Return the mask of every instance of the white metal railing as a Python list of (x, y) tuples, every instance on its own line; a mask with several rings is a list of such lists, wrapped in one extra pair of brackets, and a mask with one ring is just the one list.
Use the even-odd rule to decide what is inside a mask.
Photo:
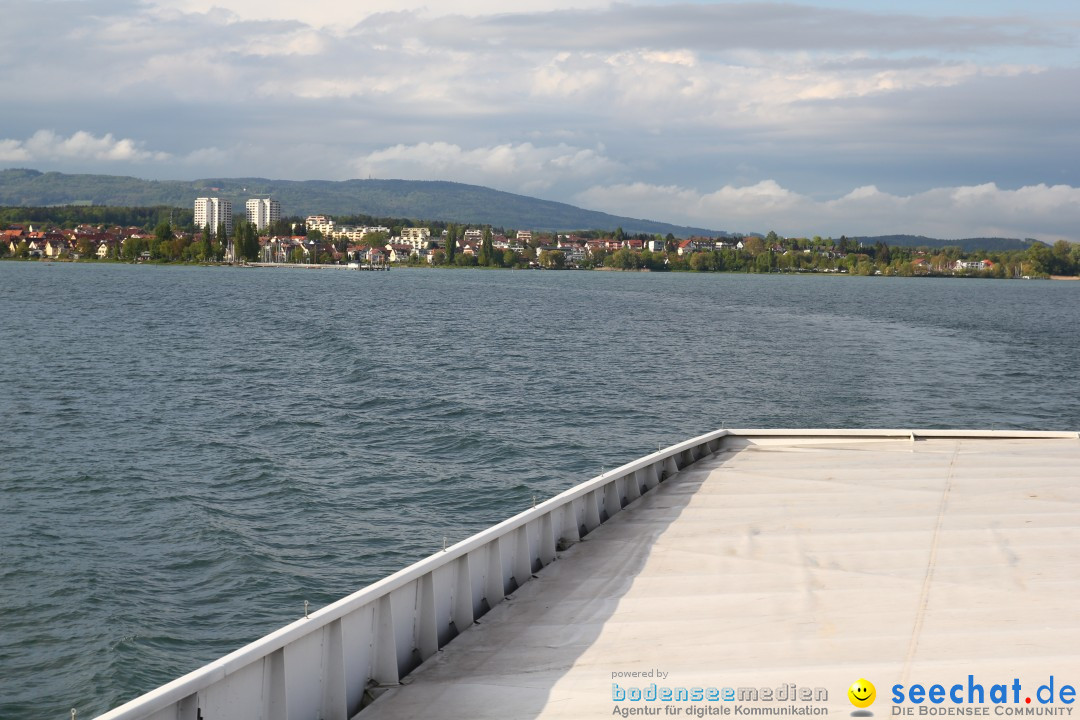
[(600, 475), (302, 618), (224, 657), (98, 717), (103, 720), (347, 720), (371, 700), (373, 688), (394, 685), (546, 565), (554, 561), (561, 546), (575, 542), (679, 470), (716, 451), (727, 430), (718, 430), (670, 447)]
[(725, 438), (736, 446), (746, 443), (801, 442), (914, 441), (918, 438), (1080, 438), (1076, 432), (926, 430), (719, 430), (682, 442), (602, 474), (294, 622), (226, 656), (104, 714), (98, 720), (347, 720), (375, 697), (380, 687), (392, 686), (556, 558), (561, 544), (572, 544), (670, 476), (720, 449)]

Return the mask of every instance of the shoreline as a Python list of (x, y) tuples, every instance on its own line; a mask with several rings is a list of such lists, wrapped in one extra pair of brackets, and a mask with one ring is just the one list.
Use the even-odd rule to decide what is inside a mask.
[(800, 270), (796, 271), (751, 272), (731, 270), (710, 270), (706, 271), (684, 270), (657, 271), (647, 268), (628, 269), (609, 267), (579, 268), (515, 268), (480, 266), (461, 267), (453, 265), (432, 266), (428, 265), (411, 265), (404, 263), (373, 267), (369, 266), (353, 267), (343, 264), (252, 263), (221, 263), (166, 261), (124, 261), (105, 259), (97, 260), (20, 258), (4, 257), (0, 260), (14, 263), (103, 265), (127, 265), (253, 269), (355, 270), (364, 271), (415, 270), (460, 270), (597, 272), (671, 274), (818, 276), (945, 279), (949, 278), (995, 280), (1037, 280), (1080, 281), (1080, 276), (1065, 276), (1061, 275), (1012, 277), (987, 277), (979, 275), (945, 274), (892, 275), (878, 274), (863, 275), (839, 270), (819, 271)]

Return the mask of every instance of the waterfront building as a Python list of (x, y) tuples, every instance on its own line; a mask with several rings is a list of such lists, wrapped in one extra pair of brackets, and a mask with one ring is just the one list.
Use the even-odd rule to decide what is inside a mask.
[(409, 246), (414, 250), (418, 252), (421, 250), (426, 249), (431, 236), (428, 228), (402, 228), (401, 233), (401, 243)]
[(197, 227), (203, 228), (209, 225), (214, 231), (222, 224), (224, 224), (227, 236), (232, 234), (232, 205), (230, 200), (214, 197), (200, 197), (195, 200), (194, 209), (194, 222)]
[(314, 215), (306, 217), (305, 226), (307, 231), (318, 230), (325, 237), (332, 237), (335, 233), (335, 226), (334, 222), (330, 217), (322, 215)]
[(412, 245), (405, 243), (395, 243), (386, 245), (386, 249), (389, 253), (389, 260), (393, 263), (406, 262), (411, 255), (419, 253), (414, 249)]
[(279, 201), (268, 198), (254, 198), (247, 201), (246, 205), (247, 221), (255, 225), (257, 230), (264, 230), (274, 223), (280, 220), (281, 214), (281, 209)]

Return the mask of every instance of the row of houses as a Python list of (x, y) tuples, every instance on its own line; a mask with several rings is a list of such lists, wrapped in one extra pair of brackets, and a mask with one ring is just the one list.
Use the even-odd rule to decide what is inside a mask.
[(412, 246), (398, 243), (388, 244), (382, 247), (373, 247), (368, 245), (348, 244), (343, 251), (334, 243), (325, 241), (319, 242), (304, 236), (265, 236), (259, 238), (259, 261), (270, 263), (301, 263), (306, 264), (327, 261), (334, 263), (344, 262), (377, 265), (389, 263), (406, 262), (411, 255), (419, 255), (431, 262), (427, 248), (416, 252)]
[[(335, 243), (314, 241), (304, 236), (272, 237), (259, 237), (260, 261), (275, 263), (312, 263), (324, 259), (334, 263), (347, 262), (357, 262), (363, 264), (377, 264), (407, 262), (412, 255), (432, 264), (436, 252), (445, 249), (437, 244), (432, 245), (415, 243), (390, 242), (380, 247), (357, 244), (347, 244), (343, 252)], [(479, 255), (479, 244), (459, 240), (456, 245), (458, 252), (467, 255)], [(526, 251), (524, 246), (505, 244), (505, 248), (520, 252)]]
[[(344, 253), (332, 242), (318, 242), (305, 236), (264, 236), (259, 238), (259, 261), (271, 263), (315, 263), (321, 258), (328, 258), (331, 262), (356, 261), (361, 246), (349, 245)], [(370, 256), (364, 253), (364, 260), (382, 263), (387, 259), (376, 253)]]
[[(431, 264), (437, 251), (446, 251), (446, 234), (434, 239), (428, 228), (403, 228), (402, 235), (390, 238), (383, 246), (371, 248), (371, 244), (349, 243), (341, 250), (338, 243), (314, 240), (307, 236), (265, 236), (259, 238), (260, 260), (264, 262), (284, 263), (295, 262), (310, 263), (322, 258), (335, 262), (356, 262), (372, 264), (406, 262), (412, 255)], [(528, 231), (519, 231), (513, 240), (502, 234), (492, 236), (492, 247), (497, 250), (510, 250), (516, 253), (523, 253), (527, 250), (533, 234)], [(456, 252), (465, 255), (479, 255), (483, 231), (470, 231), (455, 243)], [(331, 237), (344, 240), (345, 235), (335, 232)]]
[(153, 235), (137, 227), (119, 227), (101, 228), (87, 225), (83, 225), (70, 229), (61, 229), (35, 230), (33, 226), (11, 225), (0, 233), (0, 242), (14, 255), (25, 242), (30, 257), (48, 258), (52, 259), (72, 257), (78, 257), (82, 254), (80, 248), (99, 258), (108, 257), (129, 238), (149, 239)]
[[(260, 260), (267, 262), (313, 262), (322, 257), (335, 262), (403, 262), (413, 255), (430, 263), (436, 250), (446, 249), (446, 232), (434, 240), (428, 228), (403, 228), (401, 236), (392, 238), (380, 249), (358, 244), (365, 236), (374, 232), (389, 233), (385, 227), (350, 228), (343, 226), (333, 230), (332, 221), (322, 216), (308, 217), (312, 229), (326, 228), (325, 238), (351, 241), (343, 251), (333, 242), (319, 242), (305, 236), (259, 237)], [(9, 250), (13, 254), (22, 242), (26, 242), (31, 257), (56, 258), (78, 256), (77, 247), (80, 243), (98, 258), (115, 256), (128, 238), (150, 239), (152, 235), (137, 227), (101, 229), (83, 225), (70, 230), (36, 231), (31, 227), (12, 226), (2, 233)], [(570, 234), (554, 234), (552, 243), (533, 245), (532, 231), (518, 231), (513, 239), (503, 234), (492, 235), (492, 245), (495, 250), (523, 253), (532, 246), (538, 252), (560, 250), (569, 262), (578, 262), (597, 252), (615, 252), (621, 250), (662, 252), (666, 249), (664, 241), (659, 239), (615, 238), (586, 239)], [(700, 238), (679, 242), (678, 251), (679, 256), (696, 251), (742, 247), (741, 240), (733, 244)], [(456, 243), (456, 251), (465, 255), (478, 255), (483, 236), (481, 229), (468, 229)]]
[[(58, 258), (79, 255), (76, 249), (82, 240), (98, 258), (114, 256), (128, 238), (150, 239), (153, 235), (138, 228), (112, 228), (107, 230), (84, 227), (71, 230), (36, 231), (11, 227), (2, 234), (10, 253), (15, 253), (22, 242), (26, 242), (31, 257)], [(357, 243), (368, 233), (386, 231), (382, 228), (364, 228), (365, 233), (334, 233), (331, 238), (352, 240), (344, 254), (331, 242), (318, 243), (304, 236), (260, 237), (261, 257), (268, 262), (289, 262), (291, 258), (302, 257), (309, 262), (312, 252), (317, 256), (327, 255), (337, 261), (347, 258), (350, 262), (365, 249)], [(663, 241), (632, 239), (584, 239), (571, 235), (559, 236), (555, 244), (536, 246), (537, 251), (560, 250), (571, 260), (578, 260), (598, 251), (614, 252), (624, 248), (636, 251), (646, 249), (658, 252), (665, 250)], [(413, 254), (430, 262), (434, 251), (445, 247), (446, 239), (432, 240), (428, 228), (404, 228), (400, 237), (391, 238), (384, 249), (390, 262), (403, 261)], [(521, 253), (531, 246), (532, 232), (520, 230), (513, 241), (501, 233), (492, 237), (493, 248)], [(466, 255), (477, 255), (482, 241), (482, 230), (469, 230), (456, 243), (456, 250)], [(714, 249), (712, 244), (684, 241), (679, 248), (679, 255), (701, 249)]]
[(932, 269), (941, 272), (945, 272), (950, 271), (954, 272), (989, 271), (994, 269), (995, 263), (987, 259), (981, 260), (966, 260), (960, 259), (935, 266), (927, 258), (921, 257), (913, 260), (911, 264), (914, 268), (928, 271)]
[[(354, 262), (376, 264), (404, 262), (413, 256), (431, 264), (437, 251), (446, 251), (447, 232), (434, 237), (428, 228), (403, 228), (400, 235), (377, 247), (360, 241), (374, 232), (389, 237), (389, 228), (336, 226), (326, 216), (309, 216), (307, 224), (314, 230), (324, 229), (323, 238), (336, 239), (337, 243), (305, 236), (259, 237), (259, 259), (265, 262)], [(13, 255), (25, 246), (30, 256), (50, 259), (89, 256), (101, 258), (118, 257), (128, 239), (150, 240), (154, 235), (138, 227), (100, 227), (82, 225), (69, 229), (36, 229), (31, 225), (10, 225), (0, 231), (0, 241)], [(663, 252), (669, 249), (664, 239), (614, 238), (584, 238), (571, 234), (555, 233), (537, 243), (531, 231), (518, 231), (512, 237), (501, 233), (492, 235), (492, 247), (498, 251), (509, 250), (520, 255), (531, 249), (538, 255), (545, 251), (560, 251), (570, 265), (579, 263), (600, 253), (613, 253), (621, 250)], [(941, 261), (918, 257), (910, 263), (916, 271), (947, 273), (983, 272), (996, 269), (993, 261), (964, 259)], [(751, 239), (691, 237), (675, 243), (676, 254), (684, 258), (695, 252), (746, 249)], [(456, 243), (456, 252), (465, 255), (479, 256), (484, 230), (470, 227)], [(760, 248), (783, 255), (814, 252), (832, 259), (844, 258), (846, 254), (829, 249), (793, 249), (774, 244)]]
[(345, 240), (355, 242), (359, 242), (369, 235), (377, 233), (390, 234), (390, 229), (382, 226), (337, 226), (333, 219), (324, 215), (312, 215), (305, 218), (305, 226), (306, 232), (318, 231), (324, 238), (332, 240)]
[[(402, 227), (400, 236), (390, 237), (392, 230), (383, 226), (338, 226), (331, 217), (324, 215), (310, 215), (305, 220), (306, 232), (318, 231), (322, 237), (331, 240), (343, 240), (358, 244), (373, 233), (388, 236), (387, 251), (391, 251), (391, 246), (409, 246), (412, 250), (411, 254), (422, 255), (440, 245), (445, 246), (447, 233), (444, 229), (440, 237), (433, 237), (429, 228), (423, 227)], [(493, 236), (493, 245), (497, 248), (512, 248), (517, 247), (521, 249), (532, 242), (533, 235), (530, 230), (517, 231), (513, 243), (504, 235), (500, 234)], [(458, 241), (458, 247), (463, 250), (476, 248), (480, 246), (483, 236), (483, 230), (478, 228), (470, 228), (465, 230), (463, 239)]]

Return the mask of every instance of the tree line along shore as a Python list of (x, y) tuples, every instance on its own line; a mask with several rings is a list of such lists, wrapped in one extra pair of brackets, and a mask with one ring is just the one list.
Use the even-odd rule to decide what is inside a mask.
[(345, 264), (429, 266), (768, 273), (783, 272), (902, 276), (966, 276), (1000, 278), (1080, 276), (1080, 245), (1060, 240), (1051, 245), (1033, 241), (1025, 250), (965, 250), (961, 247), (893, 246), (878, 241), (871, 245), (850, 238), (784, 237), (777, 234), (684, 238), (607, 230), (537, 231), (359, 215), (338, 218), (339, 226), (358, 225), (369, 232), (336, 235), (318, 230), (299, 217), (282, 218), (261, 230), (238, 216), (231, 230), (194, 227), (192, 211), (175, 208), (124, 208), (67, 206), (51, 208), (0, 208), (0, 258), (108, 262)]

